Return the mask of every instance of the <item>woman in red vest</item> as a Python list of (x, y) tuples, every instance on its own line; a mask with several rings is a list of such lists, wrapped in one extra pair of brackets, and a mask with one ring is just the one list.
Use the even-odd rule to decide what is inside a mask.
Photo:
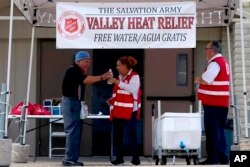
[(110, 106), (110, 120), (112, 121), (114, 128), (114, 143), (116, 150), (116, 159), (110, 163), (114, 165), (118, 165), (124, 163), (123, 154), (123, 141), (124, 131), (126, 127), (126, 129), (132, 155), (132, 159), (131, 163), (134, 165), (139, 165), (140, 163), (138, 152), (137, 143), (136, 128), (137, 120), (139, 119), (140, 113), (141, 104), (140, 97), (141, 93), (140, 88), (140, 79), (138, 74), (131, 69), (138, 63), (133, 57), (129, 56), (125, 56), (118, 59), (116, 68), (119, 73), (118, 79), (113, 78), (108, 81), (114, 84), (113, 94), (111, 98), (107, 102)]

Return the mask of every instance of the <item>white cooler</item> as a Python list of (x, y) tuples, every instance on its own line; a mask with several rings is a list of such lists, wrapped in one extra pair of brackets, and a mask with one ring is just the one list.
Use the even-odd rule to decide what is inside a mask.
[(165, 150), (180, 150), (180, 142), (184, 142), (183, 143), (188, 150), (193, 149), (200, 149), (201, 141), (201, 114), (199, 113), (175, 113), (165, 112), (161, 117), (161, 131), (162, 149)]

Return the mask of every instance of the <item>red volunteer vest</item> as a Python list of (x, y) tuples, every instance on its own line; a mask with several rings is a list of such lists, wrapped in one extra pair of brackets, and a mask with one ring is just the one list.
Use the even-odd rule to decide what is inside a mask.
[(215, 79), (212, 84), (206, 85), (200, 84), (198, 91), (198, 99), (201, 100), (203, 105), (216, 106), (224, 107), (228, 107), (229, 105), (229, 81), (230, 75), (228, 63), (224, 57), (219, 57), (212, 60), (219, 64), (220, 68), (220, 71), (218, 75)]
[[(111, 122), (114, 118), (117, 118), (129, 120), (131, 119), (134, 105), (134, 101), (137, 101), (138, 107), (137, 115), (137, 119), (139, 119), (140, 115), (141, 101), (140, 96), (141, 98), (141, 89), (139, 89), (138, 95), (138, 99), (134, 99), (131, 93), (128, 92), (123, 89), (119, 88), (117, 84), (114, 87), (113, 91), (112, 100), (111, 99), (112, 106), (109, 108), (111, 109), (110, 114), (110, 118)], [(139, 75), (135, 72), (133, 70), (122, 82), (129, 83), (133, 75)]]

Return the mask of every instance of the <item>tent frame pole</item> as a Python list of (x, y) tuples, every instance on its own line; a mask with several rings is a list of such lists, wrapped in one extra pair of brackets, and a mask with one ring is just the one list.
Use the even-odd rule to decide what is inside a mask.
[[(8, 49), (8, 56), (7, 73), (7, 86), (6, 90), (9, 91), (10, 89), (10, 78), (11, 62), (11, 55), (12, 42), (13, 26), (13, 13), (14, 3), (13, 1), (15, 0), (11, 0), (10, 5), (10, 15), (9, 28), (9, 32)], [(9, 108), (8, 105), (5, 109), (5, 129), (4, 138), (8, 138), (8, 120)], [(9, 104), (10, 102), (10, 93), (6, 94), (6, 104)]]
[[(230, 35), (229, 24), (227, 26), (227, 37), (228, 53), (228, 58), (230, 66), (229, 65), (230, 73), (230, 88), (231, 102), (232, 106), (235, 106), (235, 102), (234, 89), (233, 79), (232, 64), (231, 47), (230, 39)], [(237, 128), (236, 123), (237, 122), (233, 121), (233, 142), (234, 144), (238, 144), (239, 142), (238, 138), (236, 137), (238, 137), (238, 133), (239, 133)], [(233, 115), (233, 118), (236, 118), (236, 111), (235, 107), (232, 107), (233, 113), (232, 111)]]
[(30, 90), (31, 80), (32, 68), (33, 58), (34, 39), (35, 31), (35, 27), (33, 24), (32, 29), (31, 44), (30, 53), (29, 68), (28, 77), (27, 90), (25, 103), (24, 116), (22, 116), (23, 118), (24, 123), (22, 125), (24, 126), (20, 128), (23, 128), (22, 141), (21, 141), (22, 143), (20, 144), (25, 144), (26, 132), (27, 117), (28, 107), (30, 96)]
[(245, 55), (244, 46), (243, 25), (243, 15), (242, 11), (243, 11), (242, 7), (243, 3), (242, 5), (242, 0), (239, 1), (240, 5), (239, 3), (240, 9), (240, 26), (241, 42), (241, 46), (242, 62), (242, 66), (243, 82), (243, 91), (244, 107), (244, 121), (245, 127), (244, 125), (245, 129), (245, 138), (248, 138), (249, 137), (248, 132), (248, 121), (247, 104), (247, 99), (246, 82), (245, 65)]

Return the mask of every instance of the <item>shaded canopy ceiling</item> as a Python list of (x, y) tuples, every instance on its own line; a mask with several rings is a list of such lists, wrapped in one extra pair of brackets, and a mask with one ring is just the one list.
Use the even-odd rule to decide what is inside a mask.
[[(164, 0), (158, 2), (181, 2), (196, 1), (197, 9), (197, 27), (211, 27), (226, 26), (232, 19), (237, 5), (239, 0)], [(56, 3), (59, 2), (96, 2), (98, 3), (105, 2), (105, 0), (101, 1), (71, 0), (13, 0), (16, 6), (23, 14), (30, 23), (36, 26), (49, 27), (56, 27)], [(144, 2), (142, 1), (128, 0), (127, 2)], [(155, 3), (155, 0), (150, 0), (145, 1), (146, 2), (151, 2)], [(3, 0), (0, 0), (0, 4), (1, 2)]]

